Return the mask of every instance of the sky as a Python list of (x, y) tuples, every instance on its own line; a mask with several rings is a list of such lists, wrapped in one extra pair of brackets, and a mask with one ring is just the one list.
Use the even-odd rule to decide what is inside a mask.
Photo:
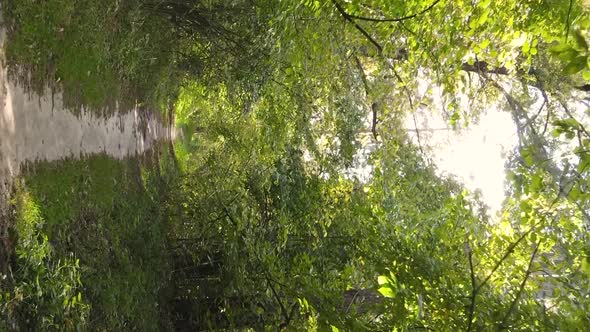
[(505, 165), (510, 152), (517, 143), (516, 127), (509, 113), (496, 109), (492, 109), (481, 115), (478, 122), (458, 131), (452, 129), (442, 115), (429, 111), (415, 113), (415, 121), (411, 114), (406, 120), (406, 126), (414, 143), (418, 144), (416, 132), (420, 135), (420, 142), (425, 152), (436, 166), (440, 175), (451, 174), (457, 177), (465, 186), (470, 191), (480, 190), (485, 204), (489, 206), (491, 216), (495, 215), (500, 209), (505, 196), (504, 188), (505, 178)]

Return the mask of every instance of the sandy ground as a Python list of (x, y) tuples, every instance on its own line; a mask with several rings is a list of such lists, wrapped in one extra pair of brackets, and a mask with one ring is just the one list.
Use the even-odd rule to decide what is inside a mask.
[(0, 30), (0, 106), (0, 207), (5, 203), (11, 179), (18, 175), (21, 167), (24, 163), (42, 160), (54, 161), (68, 157), (77, 157), (99, 153), (105, 153), (113, 157), (121, 159), (129, 155), (140, 154), (149, 149), (155, 141), (172, 138), (173, 132), (161, 123), (156, 116), (137, 109), (124, 114), (116, 114), (109, 118), (97, 118), (89, 112), (84, 111), (77, 115), (64, 108), (61, 93), (39, 95), (26, 93), (24, 89), (8, 80), (6, 67), (3, 60), (5, 32)]

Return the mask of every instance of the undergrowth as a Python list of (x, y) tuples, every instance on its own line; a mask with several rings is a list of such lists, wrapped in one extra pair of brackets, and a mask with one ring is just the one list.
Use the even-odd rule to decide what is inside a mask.
[(165, 18), (147, 13), (142, 7), (142, 1), (136, 0), (127, 1), (113, 0), (8, 0), (3, 2), (2, 9), (7, 32), (6, 56), (12, 77), (28, 88), (39, 93), (45, 93), (48, 86), (51, 90), (63, 91), (65, 104), (70, 109), (79, 110), (82, 105), (106, 115), (114, 110), (119, 102), (119, 109), (127, 109), (136, 105), (165, 110), (170, 96), (174, 94), (175, 82), (172, 29)]
[(15, 213), (13, 232), (15, 251), (10, 264), (11, 272), (3, 277), (0, 322), (6, 328), (18, 327), (27, 330), (138, 330), (145, 331), (166, 329), (165, 296), (168, 263), (166, 253), (166, 221), (159, 208), (165, 191), (166, 162), (145, 158), (141, 162), (137, 157), (120, 161), (101, 155), (82, 160), (71, 160), (56, 162), (41, 162), (31, 167), (19, 181), (12, 200)]

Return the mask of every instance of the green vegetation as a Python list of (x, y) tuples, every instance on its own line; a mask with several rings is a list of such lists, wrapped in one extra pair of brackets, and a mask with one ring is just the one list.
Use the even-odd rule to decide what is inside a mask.
[(33, 329), (48, 328), (57, 329), (63, 327), (70, 329), (82, 326), (87, 316), (87, 304), (82, 300), (79, 261), (72, 255), (60, 257), (53, 249), (43, 231), (44, 222), (37, 205), (28, 193), (18, 187), (15, 205), (17, 217), (15, 224), (15, 231), (18, 243), (15, 249), (17, 270), (11, 272), (11, 278), (7, 282), (9, 286), (2, 295), (2, 306), (3, 316), (0, 323), (3, 329), (20, 325), (24, 328)]
[(8, 297), (2, 311), (5, 324), (28, 322), (20, 328), (37, 330), (52, 329), (74, 330), (88, 326), (101, 330), (121, 330), (131, 326), (143, 330), (157, 330), (160, 322), (162, 287), (167, 274), (166, 241), (166, 224), (160, 211), (161, 193), (151, 190), (162, 186), (153, 172), (159, 165), (145, 165), (136, 159), (117, 161), (105, 156), (98, 156), (83, 160), (72, 160), (54, 163), (45, 162), (34, 165), (17, 187), (13, 202), (17, 218), (15, 222), (16, 260), (8, 284)]
[(138, 103), (146, 103), (156, 110), (166, 105), (168, 95), (173, 88), (171, 81), (174, 55), (170, 51), (174, 41), (166, 20), (156, 16), (146, 17), (141, 8), (141, 1), (93, 1), (52, 0), (48, 1), (25, 0), (21, 1), (6, 1), (3, 6), (9, 41), (6, 50), (6, 57), (15, 77), (24, 85), (36, 91), (43, 91), (48, 86), (54, 89), (63, 90), (66, 104), (75, 109), (85, 105), (103, 112), (112, 112), (116, 102), (120, 102), (123, 110)]
[[(583, 1), (384, 1), (380, 0), (320, 1), (181, 0), (139, 1), (10, 0), (5, 6), (9, 30), (8, 59), (31, 77), (33, 86), (55, 85), (84, 103), (101, 107), (133, 90), (138, 101), (165, 108), (171, 106), (184, 135), (151, 163), (131, 159), (120, 162), (99, 155), (86, 160), (37, 165), (19, 181), (14, 197), (14, 251), (9, 282), (2, 284), (3, 325), (8, 328), (107, 330), (192, 330), (445, 331), (583, 331), (590, 325), (590, 216), (590, 138), (588, 117), (590, 12)], [(499, 217), (490, 217), (483, 202), (457, 182), (436, 175), (436, 168), (409, 139), (402, 122), (405, 115), (423, 108), (442, 111), (453, 126), (463, 126), (493, 106), (511, 114), (518, 128), (518, 144), (510, 154), (506, 198)], [(370, 174), (355, 177), (363, 157), (369, 160)]]

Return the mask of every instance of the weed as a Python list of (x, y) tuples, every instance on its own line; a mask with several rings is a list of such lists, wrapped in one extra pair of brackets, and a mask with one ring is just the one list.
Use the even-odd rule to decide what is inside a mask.
[[(160, 191), (146, 188), (156, 188), (162, 184), (153, 168), (143, 167), (138, 158), (132, 158), (121, 161), (115, 160), (104, 155), (100, 155), (81, 160), (70, 160), (38, 163), (27, 171), (15, 196), (15, 202), (34, 202), (34, 204), (18, 204), (16, 229), (18, 245), (27, 249), (22, 252), (30, 259), (37, 259), (39, 250), (48, 251), (45, 257), (61, 270), (60, 264), (75, 268), (80, 284), (73, 284), (72, 290), (81, 290), (81, 298), (88, 307), (88, 314), (75, 316), (85, 321), (89, 329), (96, 330), (123, 330), (136, 329), (144, 331), (157, 330), (160, 323), (160, 301), (161, 290), (166, 284), (166, 228), (165, 221), (160, 212)], [(22, 275), (23, 282), (35, 284), (35, 278), (30, 275)], [(29, 288), (21, 290), (24, 298), (36, 289)], [(42, 287), (54, 287), (43, 284), (59, 282), (52, 279), (41, 281)], [(37, 250), (27, 244), (34, 238)], [(41, 235), (33, 237), (31, 229), (37, 230)], [(22, 270), (22, 262), (18, 261), (15, 266)]]
[(157, 16), (147, 15), (141, 6), (141, 1), (98, 0), (7, 0), (3, 6), (8, 33), (6, 55), (12, 76), (25, 86), (37, 92), (45, 92), (46, 87), (56, 90), (63, 90), (65, 105), (77, 111), (83, 105), (104, 113), (112, 112), (117, 102), (122, 110), (137, 105), (146, 104), (160, 110), (174, 89), (172, 68), (173, 44), (168, 21)]
[(72, 252), (61, 256), (55, 252), (47, 236), (43, 231), (44, 223), (39, 206), (33, 196), (19, 183), (16, 187), (16, 194), (13, 204), (16, 211), (15, 234), (17, 245), (15, 249), (15, 261), (9, 274), (2, 277), (2, 292), (0, 296), (0, 306), (2, 314), (0, 318), (0, 326), (4, 325), (6, 329), (19, 327), (26, 330), (55, 330), (59, 329), (75, 330), (85, 326), (89, 307), (82, 295), (81, 270), (79, 261)]

